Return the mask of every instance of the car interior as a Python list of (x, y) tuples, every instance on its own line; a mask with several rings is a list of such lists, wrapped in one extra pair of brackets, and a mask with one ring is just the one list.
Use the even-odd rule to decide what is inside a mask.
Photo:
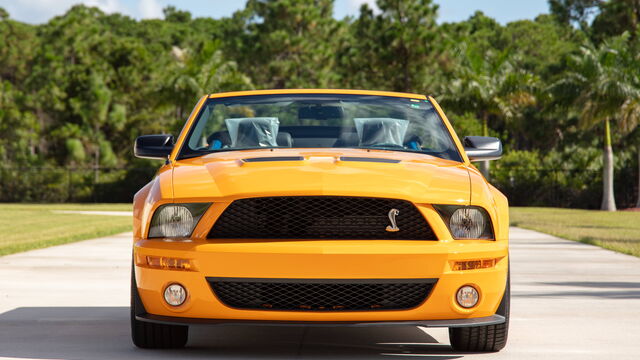
[[(286, 111), (275, 111), (268, 109), (259, 112), (253, 111), (246, 113), (235, 111), (231, 105), (219, 113), (211, 113), (207, 114), (205, 123), (200, 129), (196, 129), (198, 141), (191, 146), (191, 150), (203, 152), (258, 148), (264, 147), (275, 148), (374, 148), (425, 153), (446, 159), (460, 161), (460, 157), (456, 150), (448, 146), (450, 139), (443, 139), (437, 136), (445, 132), (430, 129), (437, 121), (414, 123), (405, 119), (405, 115), (397, 111), (388, 113), (365, 112), (346, 116), (342, 106), (337, 106), (299, 103), (295, 108), (290, 108)], [(365, 115), (376, 117), (356, 117)], [(259, 116), (260, 112), (268, 116)]]
[[(296, 148), (359, 147), (361, 142), (355, 128), (348, 128), (336, 126), (281, 126), (278, 131), (276, 138), (276, 147)], [(207, 141), (210, 150), (227, 148), (232, 146), (232, 141), (228, 130), (224, 130), (215, 132), (208, 136)], [(260, 138), (255, 132), (241, 131), (238, 134), (238, 140), (235, 147), (242, 147), (247, 148), (265, 146), (261, 145)], [(421, 141), (417, 135), (407, 134), (404, 139), (402, 147), (416, 150), (420, 150)], [(382, 128), (373, 126), (371, 127), (365, 127), (365, 131), (363, 137), (363, 144), (367, 139), (376, 137), (376, 132), (382, 131)]]

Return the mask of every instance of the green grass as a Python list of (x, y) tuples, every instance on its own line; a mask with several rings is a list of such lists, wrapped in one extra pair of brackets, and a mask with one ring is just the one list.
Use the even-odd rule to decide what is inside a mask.
[(131, 211), (132, 207), (130, 204), (0, 204), (0, 228), (2, 232), (0, 239), (0, 256), (23, 251), (115, 234), (132, 230), (132, 218), (125, 216), (84, 215), (78, 214), (66, 214), (56, 213), (51, 210), (110, 211)]
[(538, 231), (563, 238), (599, 246), (608, 249), (640, 257), (640, 212), (630, 212), (626, 211), (610, 212), (591, 210), (564, 209), (554, 208), (542, 208), (516, 207), (510, 209), (510, 215), (511, 225), (519, 227)]

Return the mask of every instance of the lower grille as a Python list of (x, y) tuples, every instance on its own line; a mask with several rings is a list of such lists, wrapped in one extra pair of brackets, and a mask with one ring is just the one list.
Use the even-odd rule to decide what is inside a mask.
[[(365, 240), (386, 239), (409, 240), (437, 240), (430, 226), (415, 205), (407, 200), (359, 197), (322, 196), (294, 196), (292, 197), (270, 197), (239, 199), (230, 204), (216, 221), (207, 237), (211, 238), (266, 239), (354, 239)], [(397, 227), (393, 229), (391, 219), (397, 222)], [(392, 231), (386, 230), (392, 227)]]
[(284, 279), (207, 278), (216, 296), (227, 306), (240, 309), (268, 310), (309, 311), (358, 311), (401, 310), (415, 308), (425, 301), (437, 280), (432, 279)]

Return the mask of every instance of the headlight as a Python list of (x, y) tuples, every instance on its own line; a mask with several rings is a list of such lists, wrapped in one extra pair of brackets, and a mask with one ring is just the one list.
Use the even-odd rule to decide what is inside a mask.
[(162, 205), (156, 209), (152, 218), (149, 231), (149, 238), (172, 237), (186, 237), (190, 236), (201, 217), (211, 204), (209, 203), (192, 203), (190, 204), (168, 204)]
[(480, 207), (472, 206), (438, 205), (434, 205), (435, 209), (439, 212), (449, 229), (454, 239), (494, 239), (491, 221), (486, 210)]

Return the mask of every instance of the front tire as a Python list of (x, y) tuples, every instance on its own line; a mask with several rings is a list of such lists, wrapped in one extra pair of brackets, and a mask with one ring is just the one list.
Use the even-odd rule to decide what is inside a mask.
[(141, 314), (145, 313), (144, 307), (139, 297), (132, 264), (131, 293), (130, 319), (131, 325), (131, 334), (134, 345), (140, 348), (152, 349), (181, 348), (186, 345), (188, 338), (188, 326), (178, 325), (161, 324), (142, 321), (136, 319), (136, 314)]
[(505, 291), (499, 307), (496, 313), (505, 317), (505, 322), (501, 324), (484, 326), (470, 327), (449, 328), (449, 336), (451, 345), (454, 350), (464, 352), (498, 352), (506, 346), (508, 334), (510, 305), (510, 269), (509, 269)]

